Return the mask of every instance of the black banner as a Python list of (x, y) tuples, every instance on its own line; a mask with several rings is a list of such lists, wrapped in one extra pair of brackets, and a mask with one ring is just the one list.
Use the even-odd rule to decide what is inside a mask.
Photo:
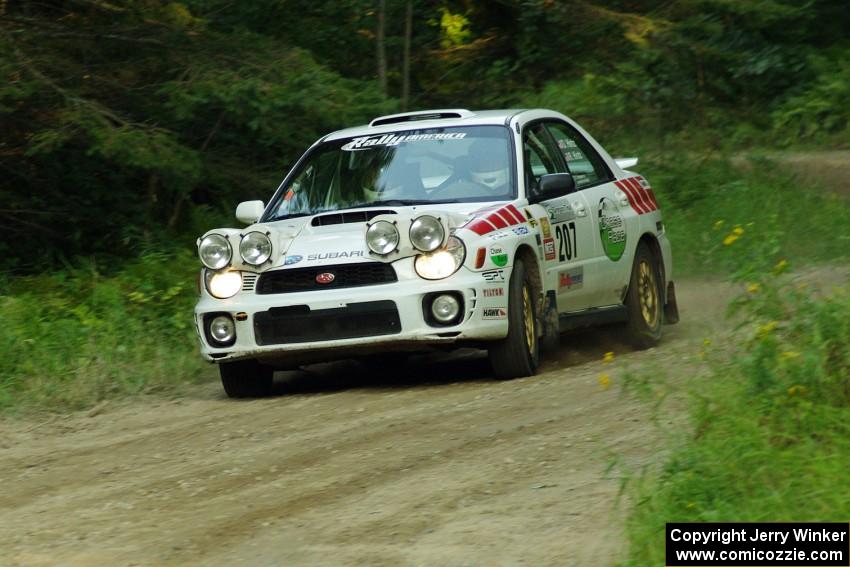
[(844, 523), (668, 523), (666, 530), (666, 566), (671, 567), (695, 567), (708, 566), (755, 567), (795, 566), (806, 567), (850, 567), (850, 524)]

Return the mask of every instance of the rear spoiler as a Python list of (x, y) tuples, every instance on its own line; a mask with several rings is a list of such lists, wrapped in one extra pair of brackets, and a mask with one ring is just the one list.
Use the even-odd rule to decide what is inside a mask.
[(615, 158), (615, 161), (621, 169), (628, 169), (637, 165), (638, 163), (638, 157), (626, 157), (624, 158)]

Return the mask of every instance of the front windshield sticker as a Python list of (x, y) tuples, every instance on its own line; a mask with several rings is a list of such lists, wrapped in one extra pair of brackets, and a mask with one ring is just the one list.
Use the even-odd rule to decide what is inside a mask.
[(399, 136), (392, 134), (388, 134), (380, 136), (368, 136), (355, 138), (341, 147), (341, 149), (347, 151), (364, 150), (376, 146), (396, 146), (404, 142), (439, 140), (459, 140), (466, 137), (466, 132), (452, 132), (450, 133), (416, 134)]

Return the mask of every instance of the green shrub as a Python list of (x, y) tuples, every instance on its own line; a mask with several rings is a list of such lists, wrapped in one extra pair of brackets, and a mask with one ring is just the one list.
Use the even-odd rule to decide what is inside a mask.
[(113, 275), (103, 276), (94, 264), (45, 275), (19, 278), (4, 285), (0, 297), (0, 352), (0, 409), (28, 408), (73, 409), (83, 407), (101, 399), (194, 381), (204, 376), (192, 322), (192, 310), (196, 295), (197, 263), (192, 253), (152, 253), (141, 256)]

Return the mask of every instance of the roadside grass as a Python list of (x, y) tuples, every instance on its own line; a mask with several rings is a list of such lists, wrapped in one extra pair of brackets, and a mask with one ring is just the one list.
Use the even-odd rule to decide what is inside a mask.
[[(842, 263), (850, 260), (850, 200), (807, 185), (787, 173), (778, 170), (766, 160), (753, 160), (748, 168), (735, 167), (726, 156), (709, 154), (702, 158), (686, 157), (676, 153), (652, 154), (641, 155), (641, 164), (636, 168), (649, 179), (662, 206), (665, 224), (674, 249), (674, 270), (677, 278), (683, 275), (725, 275), (727, 266), (718, 252), (725, 247), (733, 248), (739, 261), (751, 262), (753, 253), (777, 255), (797, 264)], [(776, 250), (767, 250), (756, 240), (769, 238)], [(732, 243), (725, 244), (725, 236), (733, 234)]]
[(0, 409), (4, 413), (41, 410), (62, 411), (84, 408), (104, 399), (143, 392), (172, 388), (179, 384), (197, 381), (205, 377), (192, 324), (192, 309), (195, 298), (196, 258), (188, 252), (147, 253), (110, 275), (101, 275), (95, 264), (37, 276), (17, 278), (0, 284)]
[[(627, 489), (634, 504), (627, 522), (629, 552), (624, 567), (665, 565), (665, 522), (778, 521), (846, 521), (850, 508), (846, 487), (846, 472), (850, 467), (850, 297), (848, 287), (818, 290), (789, 273), (787, 235), (774, 223), (760, 223), (737, 234), (734, 226), (708, 230), (720, 244), (711, 247), (710, 261), (742, 287), (742, 294), (730, 306), (740, 324), (735, 333), (735, 347), (714, 352), (704, 344), (708, 377), (695, 377), (682, 385), (688, 393), (689, 428), (670, 432), (674, 445), (662, 468), (639, 478)], [(828, 259), (834, 254), (833, 243), (813, 240), (804, 258)], [(846, 211), (834, 211), (836, 216), (819, 218), (842, 218)]]

